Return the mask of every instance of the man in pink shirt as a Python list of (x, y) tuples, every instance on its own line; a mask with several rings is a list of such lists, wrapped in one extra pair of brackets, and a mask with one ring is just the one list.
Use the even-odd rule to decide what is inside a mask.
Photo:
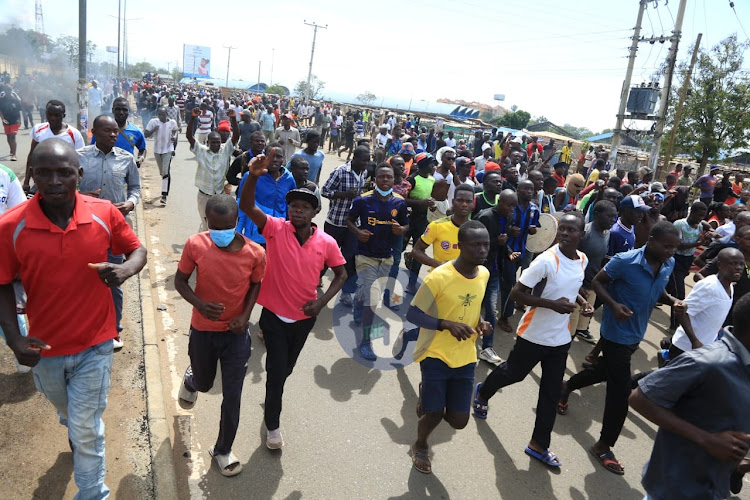
[[(268, 215), (255, 205), (255, 192), (258, 179), (267, 173), (268, 159), (263, 155), (257, 155), (248, 165), (249, 172), (240, 197), (240, 208), (256, 225), (266, 240), (267, 267), (257, 302), (263, 306), (259, 324), (264, 336), (267, 351), (266, 364), (267, 377), (264, 420), (268, 432), (266, 442), (268, 449), (279, 449), (284, 445), (279, 422), (285, 381), (290, 374), (320, 311), (342, 288), (346, 280), (345, 261), (335, 240), (311, 222), (318, 210), (318, 198), (308, 189), (293, 189), (286, 194), (289, 220)], [(318, 299), (316, 289), (323, 266), (331, 267), (335, 276), (325, 293)]]

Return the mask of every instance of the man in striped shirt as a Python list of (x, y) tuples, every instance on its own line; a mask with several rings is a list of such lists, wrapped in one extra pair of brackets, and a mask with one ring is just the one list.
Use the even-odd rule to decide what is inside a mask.
[(176, 102), (174, 97), (170, 96), (168, 99), (168, 105), (166, 109), (167, 113), (167, 117), (175, 121), (178, 127), (178, 131), (173, 133), (172, 137), (173, 147), (172, 156), (175, 156), (175, 152), (177, 145), (177, 138), (178, 134), (182, 129), (182, 110), (175, 104)]
[(162, 192), (161, 203), (166, 204), (168, 194), (171, 181), (170, 168), (172, 156), (174, 151), (173, 138), (179, 129), (177, 124), (174, 119), (168, 119), (167, 114), (167, 108), (163, 107), (159, 107), (157, 113), (157, 117), (149, 121), (145, 129), (145, 134), (146, 138), (155, 137), (154, 144), (154, 153), (157, 165), (162, 177)]
[(205, 146), (209, 133), (214, 130), (214, 113), (208, 109), (209, 105), (204, 101), (200, 106), (200, 114), (198, 118), (199, 126), (196, 132), (196, 137), (199, 143)]

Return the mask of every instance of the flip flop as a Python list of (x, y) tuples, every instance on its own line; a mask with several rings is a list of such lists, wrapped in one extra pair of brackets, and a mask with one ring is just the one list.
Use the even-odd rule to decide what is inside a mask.
[(616, 459), (614, 454), (611, 450), (607, 452), (599, 454), (595, 450), (593, 446), (590, 449), (591, 452), (598, 460), (605, 469), (615, 474), (620, 475), (624, 475), (625, 470), (621, 463)]
[[(229, 477), (239, 474), (242, 470), (242, 465), (235, 455), (230, 450), (230, 453), (224, 455), (214, 454), (214, 447), (212, 446), (209, 450), (210, 456), (214, 458), (222, 475)], [(236, 464), (235, 468), (230, 470), (228, 467)]]
[(487, 419), (488, 407), (489, 407), (488, 403), (484, 403), (479, 400), (479, 391), (482, 385), (482, 382), (476, 384), (474, 394), (473, 413), (476, 418), (483, 419)]
[(536, 459), (548, 466), (555, 467), (561, 467), (562, 463), (559, 459), (551, 450), (547, 449), (543, 452), (538, 452), (532, 449), (528, 446), (525, 446), (524, 452), (531, 457)]
[(416, 448), (416, 445), (412, 445), (411, 452), (412, 450), (412, 460), (414, 468), (418, 471), (425, 474), (432, 474), (431, 464), (427, 449), (422, 449), (420, 450)]
[(558, 402), (557, 405), (557, 413), (560, 415), (566, 415), (567, 413), (568, 407), (568, 403)]

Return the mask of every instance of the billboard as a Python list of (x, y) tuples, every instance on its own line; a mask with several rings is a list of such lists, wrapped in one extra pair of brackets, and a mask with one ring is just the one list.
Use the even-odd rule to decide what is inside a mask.
[(190, 78), (210, 78), (210, 47), (184, 44), (183, 49), (183, 76)]

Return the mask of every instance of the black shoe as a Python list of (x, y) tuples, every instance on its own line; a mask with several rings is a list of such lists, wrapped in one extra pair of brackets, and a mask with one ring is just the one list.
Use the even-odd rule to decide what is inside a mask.
[(167, 202), (167, 197), (166, 195), (162, 195), (160, 202), (165, 205)]
[(592, 344), (596, 344), (597, 343), (597, 339), (587, 330), (576, 330), (576, 337), (577, 337), (587, 342)]

